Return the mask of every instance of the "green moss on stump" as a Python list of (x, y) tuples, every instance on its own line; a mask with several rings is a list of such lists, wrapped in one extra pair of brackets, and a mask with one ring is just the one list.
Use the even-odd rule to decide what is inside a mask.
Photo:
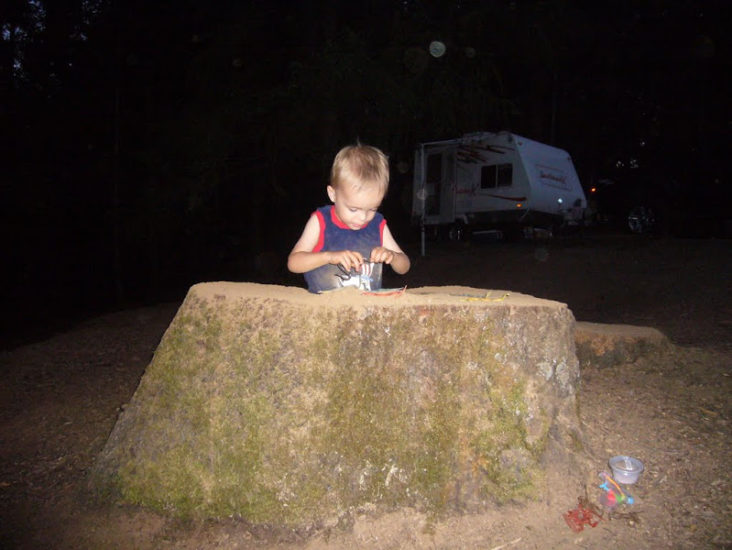
[[(236, 515), (256, 523), (299, 525), (341, 515), (368, 502), (386, 507), (414, 506), (437, 513), (450, 509), (474, 508), (489, 502), (533, 497), (542, 485), (541, 457), (552, 418), (526, 394), (533, 371), (506, 364), (512, 353), (504, 329), (506, 310), (484, 311), (469, 303), (430, 308), (420, 305), (392, 308), (320, 307), (313, 316), (312, 307), (265, 298), (209, 299), (199, 298), (194, 287), (165, 335), (133, 399), (118, 422), (96, 466), (93, 479), (100, 490), (114, 489), (122, 500), (180, 516), (217, 517)], [(554, 397), (562, 391), (540, 378), (546, 392)], [(529, 436), (529, 420), (542, 425)]]

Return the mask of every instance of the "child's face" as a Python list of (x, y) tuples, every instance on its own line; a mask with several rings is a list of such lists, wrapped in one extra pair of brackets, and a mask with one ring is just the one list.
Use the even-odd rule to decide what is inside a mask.
[(384, 197), (384, 191), (377, 185), (368, 185), (358, 189), (348, 183), (344, 183), (335, 188), (331, 186), (327, 187), (328, 195), (335, 206), (336, 214), (341, 221), (352, 230), (357, 230), (367, 225), (374, 217)]

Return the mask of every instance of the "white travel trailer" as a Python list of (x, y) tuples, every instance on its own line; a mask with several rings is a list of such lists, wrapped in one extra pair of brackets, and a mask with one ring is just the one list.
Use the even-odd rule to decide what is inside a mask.
[(425, 228), (448, 228), (452, 238), (460, 238), (468, 231), (528, 227), (550, 227), (581, 222), (587, 205), (586, 198), (569, 154), (564, 150), (507, 132), (480, 132), (467, 134), (460, 138), (419, 144), (415, 154), (412, 211), (412, 220), (421, 226), (424, 234)]

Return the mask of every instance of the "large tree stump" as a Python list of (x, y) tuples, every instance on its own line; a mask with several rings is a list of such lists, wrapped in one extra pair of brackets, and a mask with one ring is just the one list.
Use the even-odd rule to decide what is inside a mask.
[(564, 452), (579, 436), (575, 397), (579, 374), (573, 339), (574, 317), (564, 304), (517, 294), (457, 287), (416, 288), (398, 296), (369, 296), (349, 289), (316, 296), (298, 288), (239, 283), (208, 283), (193, 286), (163, 338), (132, 399), (120, 417), (95, 466), (92, 481), (103, 494), (184, 516), (215, 517), (235, 515), (260, 524), (303, 525), (337, 517), (356, 507), (412, 506), (437, 512), (450, 509), (477, 510), (488, 503), (529, 498), (543, 491), (549, 449)]

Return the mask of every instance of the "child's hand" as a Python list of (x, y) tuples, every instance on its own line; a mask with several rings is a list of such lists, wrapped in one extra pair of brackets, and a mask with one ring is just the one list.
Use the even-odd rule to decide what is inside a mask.
[(391, 264), (394, 258), (395, 254), (393, 251), (384, 247), (377, 247), (371, 250), (370, 261), (376, 263), (380, 263)]
[(341, 264), (346, 271), (349, 272), (353, 269), (359, 271), (364, 261), (363, 257), (359, 252), (347, 250), (340, 251), (334, 251), (330, 252), (329, 263), (334, 265)]

